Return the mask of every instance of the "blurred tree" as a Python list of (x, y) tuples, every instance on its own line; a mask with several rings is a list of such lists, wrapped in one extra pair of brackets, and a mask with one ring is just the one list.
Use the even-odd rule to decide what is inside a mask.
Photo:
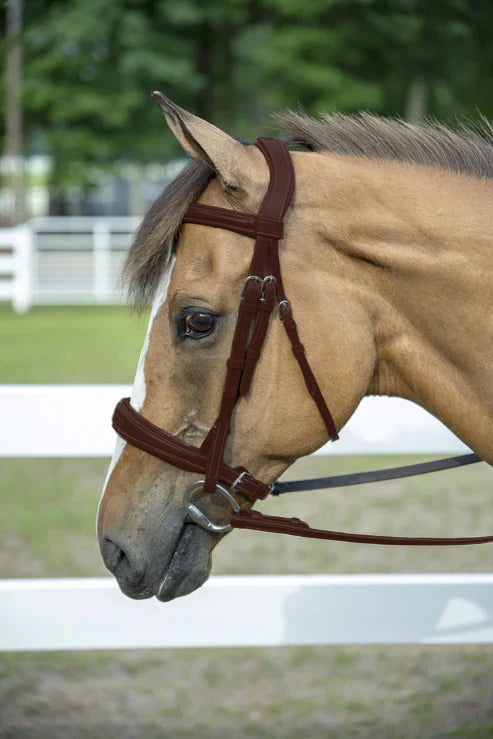
[(416, 120), (426, 114), (447, 118), (459, 114), (477, 115), (477, 109), (493, 116), (491, 96), (493, 9), (490, 0), (304, 0), (90, 0), (29, 0), (25, 8), (23, 47), (25, 64), (23, 90), (25, 123), (24, 152), (50, 154), (54, 157), (53, 189), (61, 198), (70, 186), (92, 187), (100, 170), (120, 160), (143, 162), (172, 156), (178, 151), (148, 93), (159, 88), (176, 102), (236, 134), (251, 137), (268, 131), (268, 111), (301, 105), (312, 113), (363, 108), (384, 114), (400, 114)]
[(257, 66), (256, 78), (264, 108), (270, 109), (300, 104), (310, 112), (321, 113), (336, 109), (346, 111), (364, 108), (384, 114), (400, 114), (415, 120), (429, 114), (447, 118), (459, 114), (477, 115), (478, 108), (487, 114), (493, 113), (490, 93), (493, 51), (489, 40), (493, 29), (493, 4), (488, 0), (436, 0), (432, 3), (423, 0), (280, 0), (263, 0), (264, 17), (245, 31), (239, 51), (241, 60)]
[(104, 167), (119, 159), (149, 159), (161, 151), (167, 155), (162, 123), (149, 101), (149, 92), (163, 79), (172, 90), (190, 101), (200, 85), (191, 61), (193, 45), (185, 33), (175, 33), (171, 23), (162, 23), (157, 2), (129, 3), (124, 0), (75, 0), (71, 2), (31, 0), (25, 22), (25, 61), (24, 99), (27, 124), (25, 145), (28, 152), (40, 146), (54, 157), (53, 185), (62, 192), (73, 184), (91, 186), (97, 166)]

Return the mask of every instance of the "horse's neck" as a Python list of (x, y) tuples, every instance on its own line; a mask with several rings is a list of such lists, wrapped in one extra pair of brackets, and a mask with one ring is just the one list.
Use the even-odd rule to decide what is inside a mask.
[(331, 212), (328, 237), (358, 266), (361, 280), (372, 285), (376, 355), (375, 373), (366, 394), (397, 395), (415, 401), (437, 416), (479, 454), (493, 464), (493, 214), (493, 182), (422, 167), (385, 162), (346, 161), (340, 173), (342, 189), (350, 200), (338, 217)]

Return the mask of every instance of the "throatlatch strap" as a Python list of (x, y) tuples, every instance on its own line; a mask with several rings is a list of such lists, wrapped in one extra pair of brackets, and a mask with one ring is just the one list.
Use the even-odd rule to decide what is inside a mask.
[[(268, 250), (270, 272), (276, 279), (276, 294), (284, 327), (291, 343), (293, 353), (300, 367), (307, 390), (317, 406), (327, 429), (330, 440), (335, 441), (339, 438), (334, 421), (306, 357), (305, 350), (299, 339), (296, 322), (293, 317), (291, 305), (286, 295), (283, 283), (279, 254), (278, 243), (270, 238), (266, 246)], [(285, 169), (291, 173), (293, 186), (291, 190), (286, 193), (284, 204), (284, 213), (292, 197), (295, 179), (292, 161), (289, 152), (281, 142), (270, 139), (259, 138), (256, 143), (266, 158), (271, 174), (269, 189), (275, 191), (278, 183), (273, 175), (278, 171), (280, 161)], [(264, 199), (258, 214), (265, 218), (272, 218), (272, 201)], [(282, 198), (281, 193), (277, 197)], [(277, 147), (281, 143), (281, 148)]]

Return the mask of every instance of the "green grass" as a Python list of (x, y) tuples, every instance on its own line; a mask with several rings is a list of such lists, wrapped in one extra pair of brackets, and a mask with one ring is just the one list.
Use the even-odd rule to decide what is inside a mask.
[[(95, 520), (97, 506), (108, 463), (106, 459), (8, 459), (1, 462), (0, 487), (0, 538), (2, 549), (0, 560), (0, 577), (53, 576), (87, 576), (105, 574), (96, 543)], [(364, 533), (390, 533), (400, 535), (461, 535), (486, 533), (491, 529), (484, 514), (490, 504), (492, 472), (486, 464), (425, 476), (418, 487), (413, 479), (361, 486), (349, 492), (345, 489), (288, 495), (264, 501), (258, 507), (267, 513), (299, 517), (317, 526)], [(214, 574), (345, 572), (478, 572), (491, 570), (493, 559), (490, 546), (443, 548), (373, 547), (279, 536), (238, 530), (224, 539), (214, 552)], [(362, 457), (303, 458), (285, 476), (289, 478), (391, 466), (412, 460), (408, 457)]]
[(25, 314), (16, 314), (2, 305), (0, 309), (0, 343), (1, 349), (0, 370), (0, 383), (126, 383), (132, 381), (147, 328), (147, 316), (137, 317), (124, 307), (38, 307)]
[(108, 461), (101, 459), (10, 459), (1, 461), (0, 488), (0, 539), (1, 543), (0, 577), (67, 576), (99, 575), (106, 574), (99, 553), (95, 533), (95, 519), (98, 499)]

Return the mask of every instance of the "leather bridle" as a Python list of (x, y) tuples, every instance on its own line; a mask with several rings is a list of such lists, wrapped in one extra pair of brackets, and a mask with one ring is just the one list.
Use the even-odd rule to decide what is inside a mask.
[(131, 407), (130, 398), (124, 398), (117, 404), (113, 417), (113, 427), (122, 438), (132, 445), (180, 469), (201, 474), (204, 478), (191, 483), (185, 494), (191, 496), (198, 489), (210, 494), (218, 491), (229, 503), (232, 509), (230, 525), (220, 526), (210, 521), (192, 501), (188, 505), (188, 519), (212, 533), (222, 534), (234, 527), (289, 534), (304, 537), (363, 543), (410, 545), (443, 545), (493, 542), (493, 536), (458, 538), (405, 537), (365, 535), (315, 529), (299, 519), (267, 515), (240, 506), (235, 494), (251, 502), (287, 492), (345, 485), (406, 476), (481, 461), (475, 454), (390, 470), (286, 483), (264, 484), (243, 468), (229, 466), (224, 460), (224, 451), (230, 431), (232, 415), (238, 400), (249, 393), (256, 365), (261, 354), (271, 315), (276, 305), (306, 386), (323, 419), (330, 439), (335, 442), (338, 438), (336, 426), (308, 362), (283, 284), (279, 255), (279, 242), (283, 237), (283, 220), (294, 191), (295, 177), (291, 156), (282, 141), (261, 137), (255, 143), (266, 159), (270, 173), (269, 186), (256, 216), (214, 206), (197, 203), (190, 205), (184, 217), (184, 222), (226, 229), (254, 238), (255, 244), (248, 274), (243, 287), (231, 349), (226, 364), (226, 374), (219, 414), (199, 449), (160, 429)]

